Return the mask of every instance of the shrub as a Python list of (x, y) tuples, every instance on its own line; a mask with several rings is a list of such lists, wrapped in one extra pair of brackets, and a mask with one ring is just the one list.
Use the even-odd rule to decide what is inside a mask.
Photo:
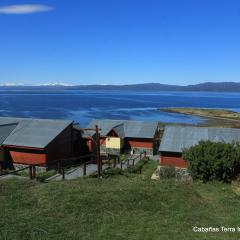
[(199, 144), (192, 147), (183, 151), (183, 158), (188, 161), (189, 171), (193, 179), (197, 179), (201, 180), (205, 182), (212, 180), (222, 181), (226, 182), (230, 182), (238, 177), (240, 172), (240, 147), (239, 143), (225, 143), (219, 142), (201, 141)]
[(106, 169), (103, 173), (103, 177), (106, 178), (107, 178), (120, 175), (124, 175), (124, 171), (122, 169), (116, 168), (108, 168), (110, 169)]
[(175, 178), (176, 176), (176, 172), (175, 167), (171, 166), (161, 166), (160, 170), (159, 171), (159, 175), (160, 179), (168, 179)]
[(149, 163), (149, 158), (143, 158), (145, 159), (141, 159), (138, 163), (137, 161), (137, 164), (133, 166), (129, 166), (126, 170), (126, 172), (133, 173), (141, 173), (144, 166), (145, 165), (148, 163)]

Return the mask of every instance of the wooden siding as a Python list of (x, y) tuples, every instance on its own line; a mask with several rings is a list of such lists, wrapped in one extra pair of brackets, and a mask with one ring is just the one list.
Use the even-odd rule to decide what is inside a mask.
[(31, 164), (46, 164), (46, 154), (42, 152), (42, 153), (37, 151), (37, 152), (32, 151), (34, 150), (30, 150), (30, 152), (26, 151), (22, 151), (22, 149), (13, 149), (9, 151), (10, 156), (13, 163), (24, 164), (30, 165)]
[(123, 144), (123, 142), (121, 138), (117, 137), (107, 137), (106, 140), (106, 148), (119, 149), (121, 149)]
[(46, 148), (47, 158), (47, 162), (51, 162), (56, 160), (65, 159), (71, 158), (73, 155), (73, 140), (72, 127), (71, 125), (68, 127), (57, 136)]
[(4, 154), (4, 150), (1, 146), (0, 149), (0, 162), (4, 162), (5, 158)]
[(100, 145), (102, 145), (106, 146), (106, 138), (105, 137), (101, 137), (100, 140)]
[(132, 148), (153, 148), (153, 139), (127, 139), (126, 141), (127, 145), (128, 145)]
[(166, 154), (168, 153), (161, 153), (160, 161), (160, 165), (167, 166), (172, 166), (182, 168), (187, 168), (187, 161), (182, 158), (181, 155), (182, 154), (176, 154), (172, 153)]

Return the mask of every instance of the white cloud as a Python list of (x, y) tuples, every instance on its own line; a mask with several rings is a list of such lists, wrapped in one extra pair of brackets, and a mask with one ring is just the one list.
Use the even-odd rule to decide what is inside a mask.
[(0, 7), (0, 14), (30, 14), (34, 13), (50, 11), (54, 9), (53, 8), (49, 6), (45, 5), (37, 4), (22, 4), (20, 5), (12, 5), (4, 6)]

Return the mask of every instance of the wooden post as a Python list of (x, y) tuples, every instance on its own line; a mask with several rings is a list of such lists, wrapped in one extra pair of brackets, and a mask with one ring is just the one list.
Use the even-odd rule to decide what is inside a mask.
[(100, 141), (99, 130), (98, 125), (94, 126), (96, 127), (96, 146), (97, 144), (96, 149), (96, 155), (97, 161), (98, 173), (98, 177), (102, 176), (101, 175), (102, 169), (102, 165), (100, 157)]
[(120, 164), (121, 170), (122, 168), (122, 161), (121, 159)]
[(83, 171), (83, 175), (86, 176), (86, 169), (87, 165), (88, 164), (84, 163)]
[(36, 166), (33, 165), (32, 168), (32, 178), (35, 179), (36, 177)]
[(132, 164), (134, 167), (135, 159), (134, 157)]
[(32, 179), (33, 178), (32, 173), (32, 166), (29, 166), (29, 178)]
[(117, 167), (116, 166), (116, 158), (115, 156), (114, 161), (113, 168)]
[(64, 168), (61, 168), (62, 180), (65, 180), (65, 173)]
[(59, 174), (61, 170), (60, 162), (59, 160), (57, 164), (58, 172)]

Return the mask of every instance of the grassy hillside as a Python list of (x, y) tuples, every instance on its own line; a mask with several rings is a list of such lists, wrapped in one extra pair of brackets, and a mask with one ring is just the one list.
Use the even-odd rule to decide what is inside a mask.
[(132, 240), (169, 239), (240, 239), (240, 233), (193, 233), (192, 226), (210, 226), (215, 227), (222, 226), (231, 227), (240, 225), (240, 217), (239, 213), (240, 201), (237, 190), (230, 185), (220, 184), (203, 184), (199, 183), (189, 184), (172, 181), (150, 181), (149, 176), (156, 164), (151, 161), (144, 169), (142, 175), (134, 174), (129, 174), (125, 176), (117, 176), (104, 179), (90, 178), (68, 181), (50, 183), (46, 184), (33, 181), (0, 181), (0, 239), (19, 239), (23, 240), (54, 239), (60, 240), (73, 239), (82, 239), (86, 240), (101, 239), (107, 240), (128, 239)]

